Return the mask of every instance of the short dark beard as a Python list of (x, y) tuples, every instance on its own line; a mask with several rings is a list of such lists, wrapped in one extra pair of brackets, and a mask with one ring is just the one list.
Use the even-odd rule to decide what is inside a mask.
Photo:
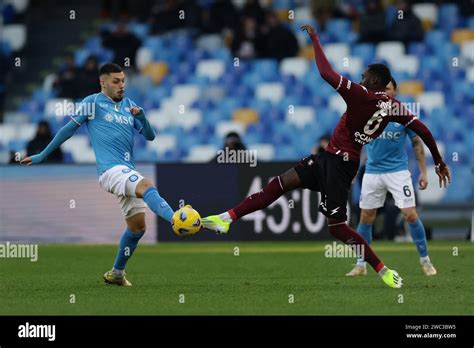
[(123, 100), (123, 97), (116, 97), (118, 98), (113, 98), (111, 99), (115, 102), (119, 102)]

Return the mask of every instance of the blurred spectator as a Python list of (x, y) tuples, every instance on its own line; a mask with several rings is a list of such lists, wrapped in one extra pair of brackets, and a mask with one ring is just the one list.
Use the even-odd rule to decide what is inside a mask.
[(98, 62), (96, 56), (91, 55), (87, 59), (82, 69), (80, 69), (78, 76), (78, 97), (83, 98), (91, 94), (100, 92), (100, 86), (98, 78)]
[[(41, 152), (51, 141), (53, 137), (50, 130), (49, 123), (45, 121), (40, 121), (38, 124), (37, 132), (34, 138), (28, 143), (27, 148), (27, 156), (35, 155)], [(63, 161), (63, 153), (59, 147), (49, 155), (43, 163), (59, 163)]]
[(325, 31), (326, 24), (332, 17), (336, 7), (336, 0), (311, 0), (311, 10), (314, 18), (318, 21), (321, 31)]
[(230, 150), (245, 150), (246, 148), (239, 134), (235, 132), (229, 132), (226, 136), (224, 140), (224, 150), (226, 147)]
[(123, 19), (127, 18), (130, 11), (130, 7), (129, 0), (102, 0), (102, 6), (101, 17), (105, 19), (106, 18), (119, 19), (119, 18)]
[(280, 21), (274, 11), (268, 11), (266, 18), (266, 24), (263, 30), (264, 32), (262, 41), (263, 45), (263, 56), (280, 60), (284, 58), (296, 56), (298, 52), (298, 42), (293, 32), (280, 23)]
[(382, 4), (380, 0), (368, 0), (366, 2), (365, 11), (362, 15), (360, 19), (360, 42), (370, 42), (377, 43), (386, 39), (386, 32), (385, 13)]
[[(165, 32), (171, 30), (176, 29), (185, 25), (184, 20), (180, 19), (179, 16), (181, 1), (175, 0), (167, 0), (163, 1), (158, 1), (152, 10), (152, 16), (150, 20), (152, 27), (152, 33), (157, 34)], [(185, 17), (186, 19), (186, 13), (184, 13)]]
[[(398, 12), (396, 18), (394, 21), (390, 31), (392, 40), (401, 41), (405, 43), (405, 44), (414, 41), (423, 41), (424, 33), (421, 20), (413, 13), (411, 3), (407, 0), (398, 0), (397, 5), (398, 11), (403, 11), (399, 14)], [(400, 18), (401, 14), (404, 17)]]
[(104, 38), (102, 43), (104, 47), (110, 48), (114, 53), (114, 63), (118, 64), (118, 65), (127, 67), (127, 61), (130, 67), (135, 68), (135, 59), (136, 53), (141, 44), (141, 42), (133, 33), (129, 32), (127, 24), (124, 22), (120, 22), (114, 32), (107, 34)]
[(11, 65), (10, 58), (0, 50), (0, 123), (3, 119), (4, 109), (6, 90), (7, 76), (11, 68)]
[(64, 66), (60, 70), (54, 83), (54, 87), (58, 93), (58, 98), (67, 98), (74, 99), (78, 97), (78, 70), (75, 65), (74, 57), (72, 54), (68, 54), (65, 59)]
[(241, 18), (245, 17), (249, 17), (253, 18), (256, 22), (258, 27), (262, 26), (264, 24), (265, 20), (265, 12), (263, 8), (261, 7), (260, 2), (259, 0), (247, 0), (246, 2), (240, 11), (240, 16)]
[(263, 46), (262, 37), (258, 29), (256, 20), (252, 17), (244, 17), (241, 23), (241, 27), (239, 31), (232, 41), (232, 51), (235, 56), (245, 59), (252, 59), (262, 55), (263, 51)]
[(202, 26), (204, 32), (211, 33), (218, 33), (227, 28), (233, 31), (239, 30), (238, 29), (239, 22), (238, 17), (239, 15), (232, 1), (225, 0), (217, 0), (211, 4), (208, 10), (204, 10), (202, 14), (203, 16), (203, 22)]
[[(242, 141), (242, 140), (239, 134), (235, 132), (230, 132), (225, 136), (224, 141), (224, 145), (222, 150), (225, 151), (228, 149), (227, 151), (231, 151), (246, 150), (246, 147)], [(218, 163), (218, 157), (221, 155), (217, 154), (211, 161), (213, 163)]]
[(329, 143), (331, 135), (330, 134), (326, 134), (319, 138), (319, 140), (318, 144), (315, 145), (312, 150), (312, 154), (318, 154), (325, 151)]

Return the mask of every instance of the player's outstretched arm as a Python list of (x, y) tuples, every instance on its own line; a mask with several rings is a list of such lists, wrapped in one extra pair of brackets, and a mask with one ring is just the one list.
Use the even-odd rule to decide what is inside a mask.
[(428, 185), (427, 175), (426, 160), (423, 143), (419, 136), (415, 136), (415, 137), (411, 139), (413, 151), (414, 151), (420, 172), (418, 179), (419, 190), (425, 190)]
[(73, 135), (80, 125), (72, 120), (65, 125), (61, 128), (52, 140), (42, 152), (38, 154), (31, 156), (26, 157), (20, 161), (20, 164), (24, 164), (28, 165), (40, 163), (57, 148), (68, 139)]
[(300, 30), (306, 31), (309, 35), (312, 41), (314, 50), (316, 63), (322, 78), (328, 82), (333, 88), (337, 89), (341, 79), (341, 77), (332, 67), (325, 55), (317, 34), (314, 28), (310, 25), (303, 25)]
[(130, 109), (130, 110), (136, 119), (140, 122), (141, 126), (138, 130), (138, 132), (142, 134), (145, 138), (146, 139), (150, 141), (154, 140), (155, 136), (155, 132), (153, 128), (148, 121), (145, 116), (145, 114), (142, 108), (136, 106)]
[(445, 163), (442, 159), (435, 141), (430, 131), (422, 122), (415, 118), (413, 118), (411, 122), (407, 126), (420, 136), (420, 137), (429, 149), (432, 155), (435, 165), (436, 174), (438, 175), (439, 179), (439, 183), (440, 187), (447, 187), (447, 184), (451, 182), (451, 177), (449, 169)]

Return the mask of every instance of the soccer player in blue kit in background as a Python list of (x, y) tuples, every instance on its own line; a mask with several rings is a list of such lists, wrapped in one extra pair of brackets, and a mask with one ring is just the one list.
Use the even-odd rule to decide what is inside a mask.
[[(377, 209), (383, 206), (388, 191), (392, 194), (396, 205), (401, 210), (404, 217), (409, 226), (411, 235), (418, 251), (423, 272), (429, 276), (436, 275), (437, 271), (431, 262), (428, 253), (426, 236), (424, 227), (417, 214), (412, 179), (408, 167), (408, 160), (405, 148), (405, 143), (407, 135), (411, 139), (420, 171), (418, 180), (419, 190), (425, 190), (428, 184), (424, 151), (422, 142), (416, 133), (400, 124), (391, 121), (385, 129), (383, 134), (366, 146), (367, 159), (365, 173), (363, 178), (360, 201), (361, 215), (357, 231), (370, 245), (372, 238), (372, 226), (376, 217)], [(355, 267), (346, 276), (367, 275), (366, 263), (360, 256)], [(397, 86), (396, 82), (393, 78), (386, 88), (386, 92), (390, 97), (395, 97)]]
[(57, 148), (74, 134), (77, 129), (83, 124), (87, 125), (95, 155), (100, 186), (106, 191), (117, 196), (127, 227), (120, 238), (119, 247), (112, 270), (105, 273), (103, 277), (106, 283), (124, 286), (131, 286), (130, 282), (126, 279), (124, 270), (127, 262), (135, 250), (140, 239), (144, 234), (146, 229), (145, 220), (146, 205), (157, 215), (170, 222), (174, 212), (168, 204), (160, 195), (156, 187), (136, 170), (133, 160), (134, 130), (138, 131), (149, 141), (154, 141), (155, 133), (145, 116), (144, 111), (128, 98), (124, 98), (125, 84), (125, 75), (121, 67), (115, 64), (107, 63), (100, 68), (99, 73), (101, 92), (88, 96), (81, 102), (80, 106), (67, 124), (61, 128), (55, 137), (41, 153), (23, 159), (20, 163), (29, 165), (40, 163)]

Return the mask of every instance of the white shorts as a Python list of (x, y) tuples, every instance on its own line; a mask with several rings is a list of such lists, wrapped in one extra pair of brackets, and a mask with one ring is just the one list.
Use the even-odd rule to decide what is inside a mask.
[(359, 207), (362, 209), (376, 209), (383, 206), (386, 198), (387, 190), (391, 193), (394, 199), (396, 206), (400, 208), (407, 208), (416, 206), (413, 186), (410, 172), (406, 170), (396, 172), (391, 173), (375, 174), (365, 173), (363, 177)]
[(118, 165), (109, 169), (100, 175), (99, 180), (99, 184), (104, 190), (117, 196), (124, 217), (128, 218), (139, 213), (145, 212), (147, 205), (141, 198), (137, 198), (135, 193), (136, 187), (139, 182), (143, 177), (140, 173), (124, 165)]

